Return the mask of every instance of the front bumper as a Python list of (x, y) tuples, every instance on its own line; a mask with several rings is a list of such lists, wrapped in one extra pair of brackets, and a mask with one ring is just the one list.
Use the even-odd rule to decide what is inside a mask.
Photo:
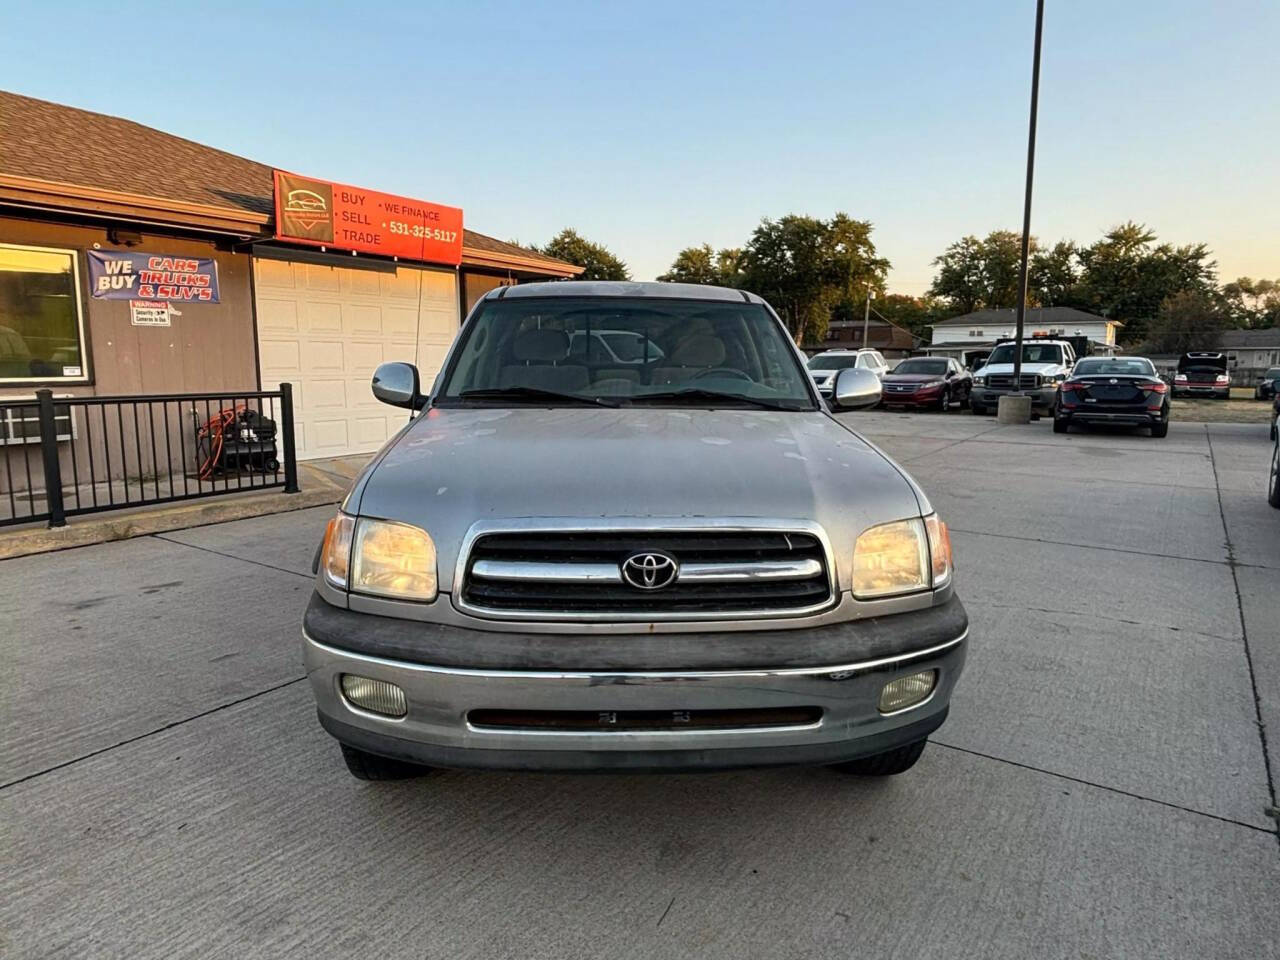
[(1170, 390), (1173, 397), (1206, 397), (1218, 399), (1230, 399), (1230, 385), (1223, 386), (1202, 384), (1174, 384)]
[[(1011, 388), (996, 388), (975, 385), (971, 391), (970, 397), (971, 401), (983, 406), (996, 406), (1000, 396), (1007, 395), (1013, 392)], [(1031, 397), (1034, 407), (1048, 408), (1053, 405), (1057, 390), (1056, 386), (1033, 389), (1024, 389), (1020, 393)]]
[[(336, 739), (369, 752), (433, 766), (534, 770), (697, 770), (770, 765), (832, 763), (883, 752), (925, 737), (945, 720), (952, 691), (965, 663), (968, 624), (957, 599), (930, 610), (881, 618), (874, 622), (766, 632), (791, 641), (798, 650), (828, 650), (833, 642), (846, 642), (848, 653), (868, 652), (822, 665), (759, 666), (749, 660), (731, 668), (661, 669), (463, 667), (414, 662), (431, 654), (425, 649), (412, 660), (372, 655), (334, 645), (333, 614), (349, 628), (387, 619), (331, 609), (307, 620), (322, 627), (327, 643), (304, 631), (305, 660), (321, 723)], [(603, 717), (619, 711), (669, 712), (814, 707), (822, 711), (819, 719), (794, 726), (642, 730), (610, 729)], [(590, 711), (603, 715), (600, 729), (493, 728), (473, 723), (468, 715), (477, 710)], [(387, 681), (404, 689), (409, 711), (402, 719), (385, 718), (354, 707), (341, 695), (340, 677), (344, 672)], [(932, 669), (939, 671), (934, 692), (922, 704), (882, 716), (877, 705), (882, 686), (894, 678)], [(895, 653), (872, 655), (885, 644), (885, 630), (895, 619), (916, 627), (924, 645), (899, 637)], [(724, 634), (666, 635), (667, 644), (706, 645)], [(424, 624), (402, 621), (406, 636), (421, 632)], [(586, 638), (558, 637), (562, 651)], [(625, 647), (630, 637), (612, 636), (609, 642)], [(932, 615), (933, 630), (923, 626), (922, 615)], [(952, 634), (938, 643), (940, 629)], [(386, 633), (386, 622), (370, 625)], [(494, 641), (511, 644), (510, 634)]]
[(886, 389), (882, 394), (881, 403), (885, 406), (937, 407), (942, 393), (941, 389), (927, 392), (916, 391), (912, 392), (892, 392)]

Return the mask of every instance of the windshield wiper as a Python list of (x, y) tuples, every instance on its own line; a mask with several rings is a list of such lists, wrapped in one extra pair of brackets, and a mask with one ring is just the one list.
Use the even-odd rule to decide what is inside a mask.
[(810, 409), (806, 406), (797, 404), (793, 401), (786, 402), (698, 388), (680, 389), (634, 395), (628, 399), (630, 405), (652, 403), (679, 403), (687, 401), (701, 401), (715, 403), (726, 401), (775, 410), (795, 410)]
[(526, 400), (531, 402), (552, 400), (580, 405), (596, 405), (614, 408), (621, 406), (617, 401), (597, 396), (584, 396), (526, 386), (513, 386), (500, 388), (477, 388), (465, 390), (458, 395), (461, 400)]

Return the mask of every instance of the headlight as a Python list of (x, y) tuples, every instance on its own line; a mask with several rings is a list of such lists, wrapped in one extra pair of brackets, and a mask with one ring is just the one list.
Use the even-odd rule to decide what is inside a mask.
[(932, 389), (944, 386), (946, 382), (943, 380), (924, 382), (920, 387), (920, 389)]
[(437, 593), (436, 553), (433, 541), (425, 531), (408, 524), (368, 518), (355, 519), (340, 513), (329, 525), (322, 550), (321, 564), (326, 580), (336, 587), (358, 593), (425, 602), (434, 600)]
[(973, 384), (980, 386), (985, 385), (986, 381), (986, 377), (981, 375), (973, 377)]
[(934, 514), (926, 518), (916, 518), (879, 525), (868, 529), (859, 536), (855, 546), (852, 587), (854, 595), (860, 599), (873, 599), (940, 587), (950, 579), (952, 566), (950, 542), (946, 526)]

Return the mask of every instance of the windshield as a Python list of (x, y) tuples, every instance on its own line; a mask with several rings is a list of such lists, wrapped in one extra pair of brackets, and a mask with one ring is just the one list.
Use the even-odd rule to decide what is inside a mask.
[(1075, 375), (1118, 375), (1141, 376), (1155, 376), (1155, 370), (1153, 364), (1148, 360), (1141, 358), (1090, 358), (1079, 361), (1074, 370)]
[[(809, 382), (780, 323), (759, 304), (634, 298), (565, 297), (511, 298), (488, 301), (466, 325), (435, 402), (442, 406), (534, 404), (543, 406), (588, 403), (631, 405), (662, 402), (696, 407), (763, 406), (800, 410), (814, 410)], [(603, 336), (609, 349), (595, 349)]]
[(813, 370), (840, 370), (856, 366), (858, 354), (842, 354), (840, 355), (818, 355), (808, 360), (808, 369)]
[(898, 374), (920, 374), (944, 376), (948, 369), (948, 363), (945, 359), (941, 360), (935, 359), (909, 359), (901, 362), (894, 368), (893, 373)]
[(1280, 367), (1274, 367), (1267, 370), (1262, 379), (1269, 379), (1280, 378)]
[[(1061, 345), (1051, 344), (1024, 343), (1022, 350), (1022, 363), (1059, 364), (1063, 363)], [(988, 365), (1001, 364), (1011, 364), (1014, 360), (1014, 344), (1001, 344), (994, 349), (987, 359)]]
[(629, 364), (662, 358), (665, 354), (656, 344), (641, 335), (628, 331), (607, 330), (590, 333), (577, 332), (570, 334), (570, 358), (591, 363), (602, 363), (608, 360), (614, 360)]

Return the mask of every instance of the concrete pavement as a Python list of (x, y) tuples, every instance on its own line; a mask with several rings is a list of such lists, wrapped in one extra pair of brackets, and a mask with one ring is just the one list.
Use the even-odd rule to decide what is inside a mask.
[(686, 776), (557, 776), (444, 772), (420, 781), (377, 785), (352, 781), (314, 715), (296, 641), (314, 553), (329, 507), (0, 562), (0, 610), (11, 666), (0, 689), (0, 822), (7, 869), (0, 881), (0, 954), (16, 957), (759, 957), (1270, 957), (1280, 942), (1280, 842), (1263, 809), (1273, 803), (1280, 740), (1280, 516), (1261, 495), (1269, 449), (1265, 426), (1176, 424), (1166, 441), (1122, 433), (1053, 435), (1047, 422), (999, 428), (991, 418), (870, 412), (844, 416), (914, 473), (955, 531), (959, 589), (971, 614), (973, 645), (951, 715), (913, 772), (884, 783), (845, 778), (819, 769)]

